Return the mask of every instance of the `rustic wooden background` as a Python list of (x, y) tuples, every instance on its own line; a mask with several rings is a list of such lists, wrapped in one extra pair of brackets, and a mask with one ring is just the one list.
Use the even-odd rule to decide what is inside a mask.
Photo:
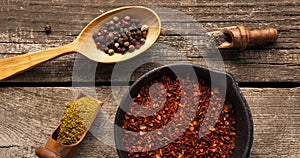
[[(270, 2), (251, 0), (246, 2), (234, 1), (163, 0), (159, 1), (133, 0), (122, 1), (108, 0), (86, 0), (82, 1), (66, 0), (0, 0), (0, 58), (8, 57), (67, 44), (73, 41), (83, 28), (94, 18), (104, 12), (117, 7), (129, 5), (140, 5), (172, 8), (191, 16), (209, 30), (242, 24), (251, 29), (256, 29), (268, 27), (275, 27), (279, 32), (279, 37), (276, 43), (272, 44), (251, 46), (242, 53), (234, 49), (220, 50), (226, 71), (232, 73), (238, 82), (252, 112), (254, 124), (254, 139), (250, 157), (258, 158), (267, 157), (300, 157), (300, 36), (300, 0), (289, 0), (285, 1), (277, 0)], [(59, 57), (36, 67), (24, 73), (0, 82), (0, 157), (6, 158), (17, 157), (35, 157), (34, 148), (44, 144), (52, 130), (57, 126), (60, 118), (64, 111), (64, 104), (71, 101), (74, 97), (72, 85), (72, 73), (74, 62), (78, 54), (73, 53)], [(110, 83), (114, 64), (102, 64), (98, 63), (94, 79), (87, 79), (82, 82), (95, 81), (97, 98), (105, 102), (103, 109), (112, 122), (118, 105), (111, 92)], [(158, 42), (172, 46), (185, 56), (189, 62), (200, 65), (205, 65), (204, 57), (194, 52), (192, 46), (185, 42), (184, 38), (197, 35), (189, 34), (180, 36), (163, 30)], [(89, 133), (79, 149), (77, 157), (117, 157), (115, 149), (100, 141)], [(152, 64), (146, 64), (132, 74), (131, 81), (158, 65)], [(181, 62), (180, 58), (167, 53), (161, 53), (167, 63)], [(179, 21), (189, 23), (183, 19), (170, 19), (162, 19), (163, 24), (175, 24)], [(47, 23), (53, 27), (50, 35), (45, 34), (44, 27)], [(81, 61), (93, 63), (80, 56)], [(169, 13), (159, 10), (162, 16)], [(151, 58), (153, 54), (149, 51), (147, 55)], [(124, 63), (130, 64), (130, 60)], [(125, 82), (120, 78), (118, 81)]]

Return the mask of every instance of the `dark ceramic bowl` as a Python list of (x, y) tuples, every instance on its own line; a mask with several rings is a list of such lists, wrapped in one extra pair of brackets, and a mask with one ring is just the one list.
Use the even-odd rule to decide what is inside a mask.
[(220, 91), (226, 92), (226, 98), (232, 105), (234, 112), (234, 116), (236, 120), (236, 139), (235, 148), (233, 152), (232, 157), (236, 158), (237, 157), (242, 158), (249, 157), (250, 150), (252, 145), (253, 137), (253, 123), (251, 114), (248, 106), (246, 101), (243, 96), (234, 78), (229, 74), (225, 72), (218, 71), (194, 65), (186, 64), (173, 64), (171, 65), (163, 66), (152, 70), (145, 74), (141, 77), (130, 87), (129, 92), (123, 98), (120, 104), (120, 106), (116, 114), (115, 121), (116, 126), (114, 130), (116, 147), (118, 152), (119, 157), (123, 158), (127, 157), (126, 153), (122, 150), (123, 145), (122, 143), (123, 131), (116, 127), (121, 127), (123, 122), (125, 113), (122, 109), (129, 105), (131, 101), (131, 96), (136, 96), (140, 89), (147, 84), (152, 81), (156, 79), (160, 78), (164, 75), (172, 75), (176, 74), (176, 76), (185, 75), (191, 75), (190, 72), (194, 73), (194, 75), (207, 81), (211, 84), (212, 88), (214, 87), (218, 87), (221, 89)]

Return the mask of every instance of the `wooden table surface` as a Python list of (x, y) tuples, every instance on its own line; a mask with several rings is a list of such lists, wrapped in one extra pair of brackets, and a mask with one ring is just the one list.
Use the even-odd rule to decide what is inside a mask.
[[(35, 0), (0, 0), (0, 58), (10, 57), (26, 53), (64, 45), (73, 41), (84, 27), (94, 18), (104, 12), (117, 7), (129, 5), (143, 5), (158, 8), (159, 15), (163, 17), (171, 17), (162, 19), (162, 25), (170, 26), (181, 23), (188, 27), (193, 22), (183, 18), (173, 18), (163, 7), (174, 9), (190, 16), (207, 30), (211, 30), (241, 24), (250, 29), (257, 29), (272, 27), (278, 29), (279, 37), (277, 43), (251, 46), (242, 52), (235, 49), (220, 50), (221, 58), (214, 59), (207, 54), (200, 54), (194, 51), (193, 46), (184, 39), (196, 36), (194, 28), (187, 29), (186, 34), (179, 35), (163, 28), (158, 43), (171, 46), (183, 55), (184, 59), (162, 49), (156, 54), (150, 51), (144, 53), (146, 58), (152, 59), (159, 58), (165, 63), (172, 63), (189, 62), (194, 64), (206, 66), (205, 59), (209, 58), (218, 62), (223, 61), (225, 70), (233, 75), (238, 82), (242, 92), (248, 103), (253, 116), (254, 126), (254, 138), (250, 157), (258, 158), (265, 157), (300, 157), (300, 34), (300, 0), (275, 0), (268, 2), (252, 0), (246, 2), (234, 1), (209, 1), (187, 0), (182, 1), (166, 0), (157, 1), (135, 0), (120, 1), (110, 0), (87, 0), (83, 1), (75, 0), (53, 0), (49, 1)], [(54, 59), (38, 66), (26, 72), (0, 82), (0, 158), (24, 157), (36, 157), (34, 151), (36, 147), (44, 144), (52, 130), (57, 126), (64, 111), (64, 104), (72, 101), (78, 89), (93, 89), (94, 84), (97, 98), (105, 102), (103, 109), (109, 121), (113, 121), (118, 104), (118, 100), (113, 97), (111, 86), (111, 80), (114, 69), (117, 64), (97, 64), (75, 53), (71, 53)], [(89, 132), (78, 151), (77, 157), (117, 157), (116, 150)], [(91, 73), (96, 76), (92, 78), (74, 78), (74, 66), (84, 63), (92, 66), (97, 65)], [(140, 67), (131, 74), (130, 84), (144, 73), (159, 65), (147, 63)], [(52, 25), (52, 32), (48, 35), (43, 31), (46, 24)], [(133, 61), (138, 61), (145, 58), (137, 57), (122, 64), (129, 65)], [(116, 82), (128, 85), (128, 80), (117, 78)], [(74, 88), (74, 84), (85, 84), (80, 87)], [(104, 137), (105, 133), (97, 134)]]

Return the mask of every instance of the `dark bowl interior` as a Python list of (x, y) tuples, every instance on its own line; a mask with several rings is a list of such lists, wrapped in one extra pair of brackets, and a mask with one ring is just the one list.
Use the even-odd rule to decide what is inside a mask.
[[(180, 73), (184, 76), (187, 70), (193, 70), (195, 75), (199, 78), (209, 81), (209, 83), (220, 88), (222, 90), (226, 91), (226, 98), (232, 105), (234, 112), (234, 116), (236, 120), (236, 139), (235, 148), (232, 157), (249, 157), (250, 150), (252, 145), (253, 137), (253, 123), (251, 114), (247, 103), (239, 89), (239, 88), (234, 78), (229, 73), (209, 69), (202, 67), (194, 65), (186, 64), (173, 64), (171, 65), (163, 66), (152, 70), (147, 73), (141, 77), (130, 87), (129, 92), (123, 98), (116, 114), (115, 121), (116, 126), (121, 126), (124, 119), (125, 113), (120, 107), (125, 108), (128, 106), (131, 101), (131, 97), (128, 95), (136, 96), (140, 89), (140, 88), (144, 86), (150, 82), (163, 76), (164, 75), (174, 75), (174, 69), (176, 74)], [(116, 147), (120, 158), (126, 158), (127, 156), (125, 152), (121, 150), (123, 146), (121, 139), (123, 135), (123, 131), (116, 127), (114, 132)]]

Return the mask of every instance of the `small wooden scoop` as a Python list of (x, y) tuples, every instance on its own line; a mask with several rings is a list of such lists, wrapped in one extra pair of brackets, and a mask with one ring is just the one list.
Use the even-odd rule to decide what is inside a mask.
[[(93, 122), (97, 116), (98, 112), (99, 112), (101, 107), (102, 107), (103, 103), (94, 99), (92, 99), (98, 103), (98, 107), (89, 126), (80, 139), (77, 143), (69, 145), (63, 144), (55, 140), (59, 132), (60, 125), (58, 126), (50, 136), (47, 141), (45, 145), (45, 147), (37, 147), (35, 151), (36, 155), (40, 158), (73, 158), (79, 145), (82, 141), (86, 135)], [(76, 98), (79, 99), (83, 97), (90, 97), (82, 93)]]

